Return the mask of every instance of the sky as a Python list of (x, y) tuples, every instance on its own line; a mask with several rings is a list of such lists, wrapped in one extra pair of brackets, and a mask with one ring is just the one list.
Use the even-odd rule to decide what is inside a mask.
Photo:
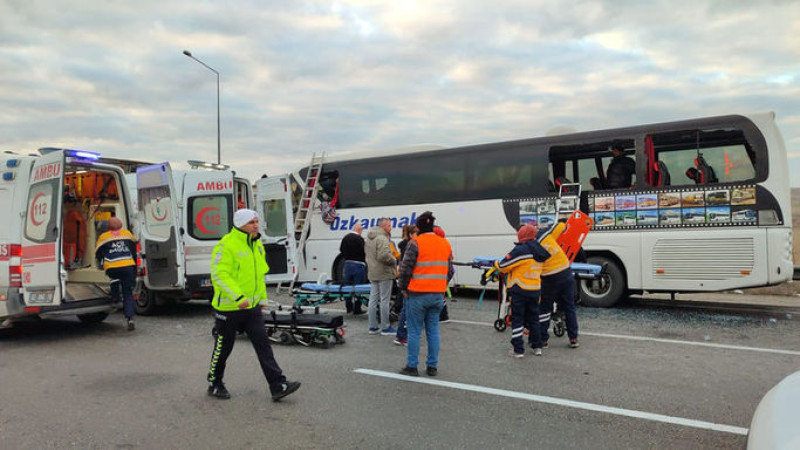
[(0, 150), (30, 153), (47, 146), (97, 151), (109, 157), (171, 163), (185, 169), (187, 160), (217, 161), (217, 76), (182, 52), (186, 50), (220, 73), (221, 159), (241, 175), (252, 179), (293, 170), (309, 162), (312, 154), (375, 151), (425, 143), (450, 147), (542, 136), (557, 127), (584, 131), (727, 114), (774, 111), (788, 150), (792, 186), (800, 187), (800, 7), (799, 1), (693, 0), (637, 1), (523, 0), (327, 1), (75, 0), (0, 0)]

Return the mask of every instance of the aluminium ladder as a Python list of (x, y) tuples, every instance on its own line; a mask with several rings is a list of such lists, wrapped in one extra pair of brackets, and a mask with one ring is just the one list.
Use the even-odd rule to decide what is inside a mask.
[[(319, 157), (315, 152), (312, 156), (304, 182), (303, 193), (295, 217), (293, 229), (297, 240), (296, 251), (293, 262), (294, 262), (295, 270), (289, 288), (289, 292), (293, 289), (299, 273), (297, 265), (302, 254), (307, 240), (310, 228), (310, 218), (317, 204), (317, 190), (319, 179), (321, 175), (323, 163), (325, 158), (324, 151)], [(276, 288), (276, 293), (280, 292), (282, 283), (279, 283)]]

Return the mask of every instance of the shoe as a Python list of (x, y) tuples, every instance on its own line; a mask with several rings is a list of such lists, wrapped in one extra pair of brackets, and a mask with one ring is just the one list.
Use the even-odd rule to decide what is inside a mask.
[(543, 352), (542, 353), (542, 348), (534, 348), (533, 351), (533, 355), (536, 356), (542, 356)]
[(397, 331), (396, 329), (390, 326), (380, 331), (380, 334), (383, 336), (396, 335)]
[(280, 390), (272, 393), (272, 400), (277, 401), (293, 393), (298, 390), (301, 385), (300, 382), (287, 381), (280, 384)]
[(394, 342), (395, 345), (403, 346), (407, 346), (407, 339), (405, 338), (395, 338), (393, 342)]
[(516, 353), (514, 349), (511, 349), (509, 352), (509, 356), (516, 358), (522, 358), (524, 357), (524, 353)]
[(574, 349), (579, 347), (580, 345), (577, 339), (578, 338), (570, 338), (569, 345), (569, 347)]
[(549, 344), (547, 340), (544, 340), (542, 344), (542, 348), (548, 348), (549, 346)]
[(208, 388), (207, 393), (211, 396), (221, 399), (230, 399), (230, 394), (227, 390), (225, 386), (221, 382), (219, 383), (211, 384)]
[(133, 319), (128, 319), (127, 322), (127, 330), (130, 331), (134, 331), (135, 329), (135, 323)]
[(426, 374), (429, 376), (434, 377), (438, 375), (438, 371), (437, 367), (433, 367), (429, 366), (426, 369)]
[(375, 335), (380, 333), (380, 329), (376, 327), (374, 328), (370, 327), (372, 328), (369, 328), (369, 334), (371, 335)]
[(406, 366), (399, 371), (400, 374), (409, 376), (418, 377), (419, 375), (418, 369), (415, 366), (414, 368)]

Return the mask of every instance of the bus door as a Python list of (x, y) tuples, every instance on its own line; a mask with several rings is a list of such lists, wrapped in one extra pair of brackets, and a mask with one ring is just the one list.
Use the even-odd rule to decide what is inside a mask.
[(296, 264), (294, 260), (296, 255), (296, 244), (292, 211), (291, 194), (289, 187), (289, 175), (262, 178), (256, 183), (257, 195), (257, 210), (261, 218), (260, 224), (261, 240), (264, 245), (270, 270), (265, 280), (269, 283), (275, 283), (291, 281), (296, 273)]
[(169, 163), (161, 163), (153, 165), (140, 167), (136, 171), (138, 202), (138, 214), (142, 222), (140, 226), (141, 246), (144, 258), (144, 282), (148, 289), (170, 289), (185, 288), (185, 269), (179, 257), (182, 250), (178, 244), (178, 236), (185, 231), (179, 226), (176, 193)]
[(65, 289), (66, 272), (62, 273), (61, 248), (61, 238), (62, 232), (61, 213), (63, 202), (63, 183), (65, 166), (64, 151), (57, 151), (42, 156), (34, 162), (28, 190), (24, 228), (22, 239), (22, 278), (23, 296), (26, 307), (59, 305)]

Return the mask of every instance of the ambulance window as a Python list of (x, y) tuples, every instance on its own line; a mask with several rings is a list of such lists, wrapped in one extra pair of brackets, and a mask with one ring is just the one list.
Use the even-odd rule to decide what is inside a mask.
[(166, 239), (169, 238), (175, 219), (171, 213), (172, 203), (172, 199), (169, 195), (169, 189), (163, 186), (139, 189), (139, 198), (138, 202), (140, 210), (144, 211), (145, 225), (149, 233), (153, 236)]
[(220, 239), (230, 231), (232, 219), (231, 196), (229, 195), (216, 195), (193, 197), (189, 198), (189, 233), (191, 237), (200, 240), (215, 240)]
[(286, 203), (284, 199), (271, 199), (263, 202), (262, 208), (266, 223), (266, 227), (265, 231), (267, 236), (287, 236), (287, 223), (286, 218), (287, 214), (286, 209)]
[(27, 214), (25, 230), (25, 234), (28, 239), (38, 242), (54, 242), (57, 238), (57, 231), (59, 227), (56, 223), (57, 219), (53, 213), (56, 206), (55, 201), (57, 201), (55, 195), (59, 185), (59, 179), (52, 179), (40, 182), (31, 186), (27, 206)]

